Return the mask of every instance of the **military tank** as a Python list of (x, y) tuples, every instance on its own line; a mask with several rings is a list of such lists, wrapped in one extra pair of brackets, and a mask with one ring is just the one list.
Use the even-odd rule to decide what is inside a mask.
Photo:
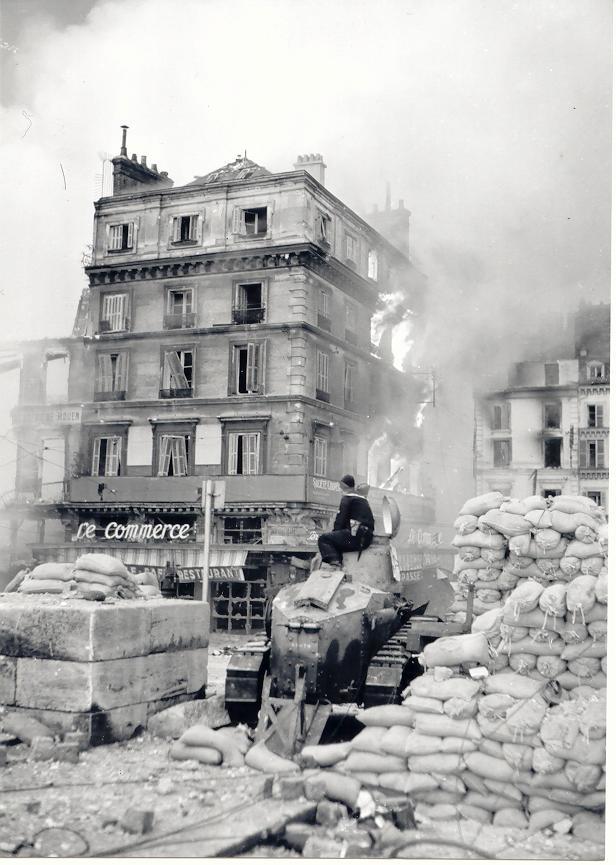
[[(382, 505), (383, 531), (375, 534), (371, 546), (360, 555), (356, 552), (344, 554), (342, 568), (337, 570), (319, 567), (311, 572), (306, 581), (283, 587), (273, 600), (268, 637), (247, 644), (231, 656), (227, 671), (225, 689), (226, 706), (232, 717), (239, 718), (247, 711), (260, 709), (256, 740), (268, 740), (268, 747), (289, 757), (306, 744), (318, 742), (334, 707), (341, 704), (362, 704), (366, 707), (398, 701), (402, 690), (417, 671), (414, 661), (419, 645), (413, 637), (413, 619), (422, 615), (429, 605), (439, 610), (449, 608), (454, 595), (447, 581), (427, 580), (422, 586), (402, 583), (395, 549), (391, 543), (400, 526), (400, 514), (394, 499), (385, 496)], [(440, 622), (438, 614), (421, 619)], [(413, 600), (414, 590), (420, 603)]]

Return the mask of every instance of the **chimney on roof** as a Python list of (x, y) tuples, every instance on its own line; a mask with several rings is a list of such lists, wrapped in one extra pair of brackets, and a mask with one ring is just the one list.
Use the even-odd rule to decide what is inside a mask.
[(121, 125), (122, 133), (122, 142), (120, 152), (120, 156), (127, 156), (126, 140), (127, 136), (127, 131), (129, 127), (126, 125)]
[(304, 170), (311, 174), (322, 186), (324, 184), (326, 164), (325, 164), (321, 153), (312, 154), (298, 155), (296, 162), (294, 165), (295, 170)]
[(122, 142), (119, 156), (112, 158), (113, 170), (113, 195), (120, 194), (139, 189), (144, 186), (163, 187), (167, 188), (173, 186), (173, 182), (166, 172), (159, 172), (155, 163), (148, 167), (146, 156), (141, 156), (140, 162), (135, 152), (129, 160), (126, 145), (126, 134), (128, 126), (122, 124)]

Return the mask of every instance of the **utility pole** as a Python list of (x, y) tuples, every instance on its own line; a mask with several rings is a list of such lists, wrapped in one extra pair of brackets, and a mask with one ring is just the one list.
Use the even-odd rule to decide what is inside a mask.
[(203, 564), (203, 573), (201, 597), (197, 598), (206, 604), (209, 599), (209, 573), (211, 530), (211, 518), (213, 494), (213, 483), (211, 479), (202, 482), (202, 509), (204, 516)]

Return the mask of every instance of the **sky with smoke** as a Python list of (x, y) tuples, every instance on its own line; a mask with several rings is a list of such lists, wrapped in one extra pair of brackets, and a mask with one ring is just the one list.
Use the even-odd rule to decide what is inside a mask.
[(402, 197), (411, 211), (411, 254), (427, 280), (427, 315), (411, 346), (413, 363), (436, 367), (443, 386), (464, 369), (479, 381), (485, 371), (520, 355), (521, 335), (535, 329), (545, 341), (557, 337), (564, 313), (584, 298), (595, 302), (609, 298), (611, 74), (611, 0), (293, 0), (181, 0), (3, 0), (0, 53), (3, 85), (0, 104), (2, 209), (0, 239), (6, 275), (0, 297), (2, 339), (69, 334), (84, 278), (80, 263), (92, 231), (92, 201), (99, 196), (102, 159), (119, 151), (121, 123), (129, 124), (128, 151), (146, 155), (180, 184), (233, 159), (240, 151), (274, 171), (290, 169), (298, 153), (321, 151), (327, 162), (326, 186), (361, 214), (383, 204), (387, 180), (395, 203)]

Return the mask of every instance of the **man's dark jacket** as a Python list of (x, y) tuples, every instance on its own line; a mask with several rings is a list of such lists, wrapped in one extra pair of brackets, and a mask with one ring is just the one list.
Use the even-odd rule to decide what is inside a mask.
[(334, 531), (351, 529), (351, 520), (355, 520), (368, 528), (372, 534), (374, 530), (374, 518), (369, 503), (364, 497), (352, 493), (343, 495), (341, 499), (338, 512), (335, 519), (333, 529)]

